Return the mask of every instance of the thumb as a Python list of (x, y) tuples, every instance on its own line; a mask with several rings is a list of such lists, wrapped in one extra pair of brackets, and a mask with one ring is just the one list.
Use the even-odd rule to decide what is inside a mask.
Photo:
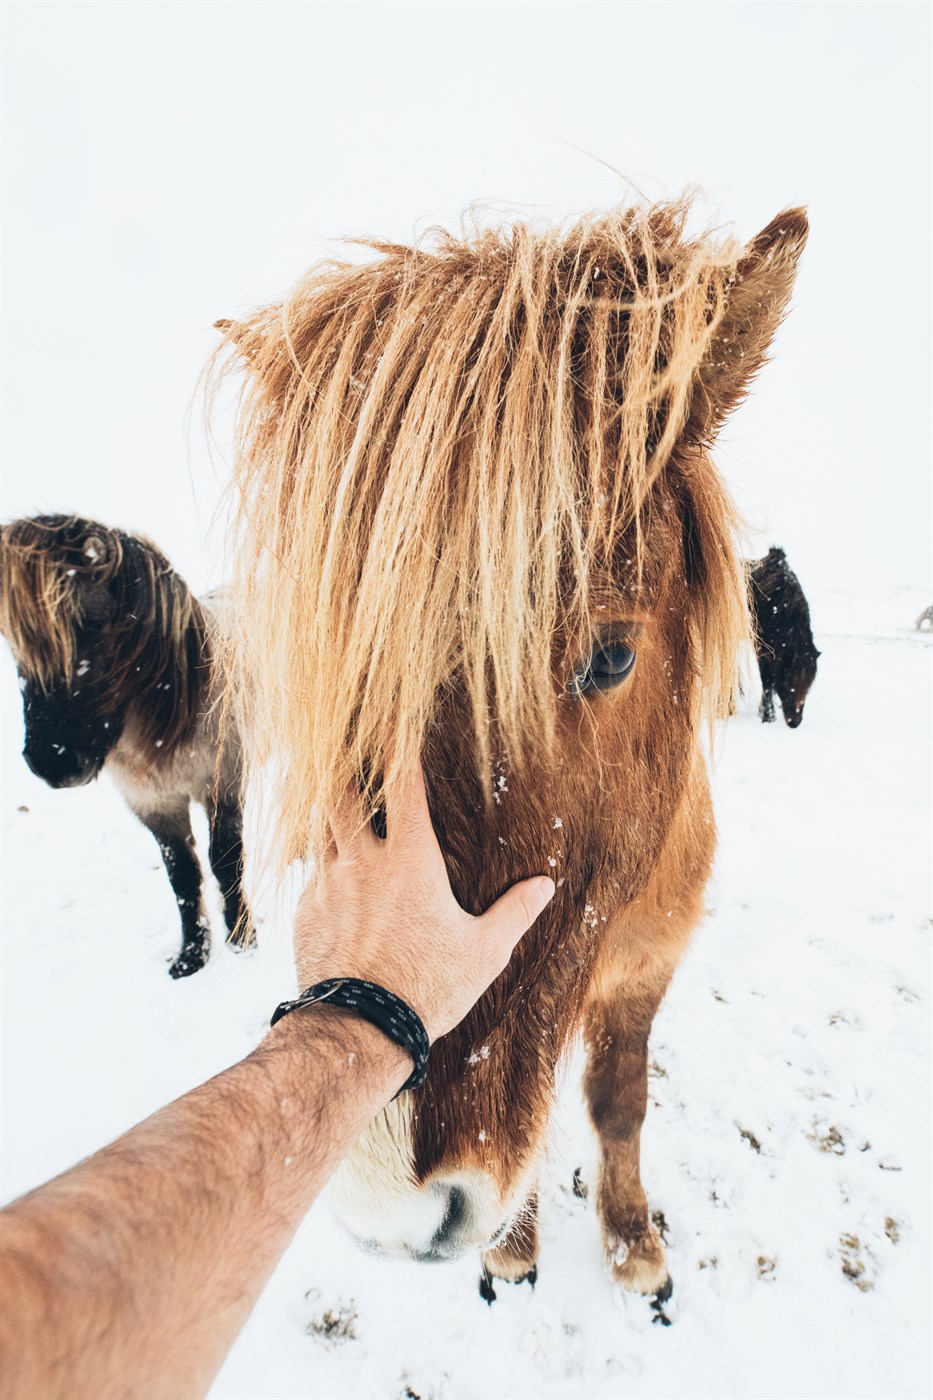
[(510, 887), (481, 917), (481, 921), (493, 935), (499, 939), (504, 948), (506, 961), (521, 937), (531, 926), (553, 897), (555, 890), (554, 881), (548, 877), (540, 876), (521, 881)]

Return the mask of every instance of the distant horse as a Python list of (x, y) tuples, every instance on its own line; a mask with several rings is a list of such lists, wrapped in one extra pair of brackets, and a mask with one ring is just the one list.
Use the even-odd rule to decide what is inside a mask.
[(238, 939), (251, 937), (241, 888), (242, 848), (239, 743), (231, 716), (221, 750), (218, 675), (211, 658), (218, 623), (207, 606), (197, 600), (160, 552), (146, 540), (76, 516), (50, 515), (14, 521), (0, 529), (0, 628), (15, 655), (23, 698), (25, 734), (24, 758), (32, 771), (54, 788), (86, 785), (106, 766), (131, 809), (156, 838), (178, 904), (182, 929), (182, 947), (168, 970), (174, 978), (188, 976), (207, 963), (211, 933), (202, 902), (202, 879), (190, 825), (190, 801), (206, 807), (210, 828), (210, 862), (223, 894), (226, 926)]
[(777, 690), (786, 724), (793, 729), (801, 724), (806, 700), (817, 673), (817, 661), (820, 654), (815, 645), (811, 629), (809, 607), (798, 578), (788, 565), (784, 551), (772, 545), (767, 555), (749, 566), (749, 602), (755, 626), (755, 647), (762, 687), (760, 714), (763, 722), (773, 722), (775, 718), (773, 694)]
[(923, 630), (923, 623), (928, 623), (928, 630), (933, 630), (933, 604), (924, 609), (919, 615), (915, 624), (915, 630)]
[(361, 825), (382, 809), (386, 781), (422, 758), (433, 819), (457, 900), (476, 915), (521, 877), (552, 872), (558, 892), (502, 974), (460, 1026), (433, 1046), (427, 1084), (388, 1106), (338, 1173), (334, 1199), (348, 1227), (371, 1248), (421, 1260), (445, 1259), (479, 1246), (489, 1275), (518, 1281), (534, 1271), (536, 1185), (558, 1065), (581, 1026), (590, 1052), (584, 1087), (602, 1150), (597, 1202), (611, 1274), (626, 1287), (663, 1295), (669, 1287), (664, 1251), (639, 1178), (639, 1143), (647, 1096), (647, 1044), (653, 1017), (701, 912), (716, 841), (702, 734), (732, 699), (738, 650), (749, 634), (745, 577), (735, 544), (733, 509), (708, 452), (723, 421), (747, 392), (786, 310), (808, 225), (802, 210), (785, 212), (744, 248), (716, 236), (688, 237), (686, 203), (614, 211), (564, 230), (521, 226), (432, 237), (420, 248), (374, 243), (376, 260), (316, 267), (284, 302), (228, 323), (214, 374), (244, 370), (235, 470), (239, 523), (234, 592), (239, 629), (234, 654), (255, 762), (266, 765), (272, 857), (283, 863), (326, 845), (326, 812), (359, 782)]

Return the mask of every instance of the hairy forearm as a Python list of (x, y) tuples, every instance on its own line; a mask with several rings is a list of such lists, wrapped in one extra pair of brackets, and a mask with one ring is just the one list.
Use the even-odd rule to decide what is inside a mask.
[(199, 1396), (205, 1393), (231, 1344), (307, 1209), (353, 1141), (409, 1073), (405, 1057), (373, 1027), (323, 1008), (287, 1016), (253, 1055), (151, 1117), (95, 1156), (0, 1212), (0, 1263), (3, 1285), (3, 1400), (55, 1400), (59, 1397)]

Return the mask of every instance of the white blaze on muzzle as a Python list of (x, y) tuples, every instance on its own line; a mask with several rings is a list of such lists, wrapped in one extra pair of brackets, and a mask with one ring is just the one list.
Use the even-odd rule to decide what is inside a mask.
[(448, 1260), (499, 1241), (524, 1202), (531, 1184), (530, 1173), (514, 1184), (509, 1202), (503, 1201), (491, 1175), (474, 1167), (441, 1169), (424, 1183), (415, 1177), (410, 1101), (407, 1095), (389, 1104), (367, 1129), (332, 1178), (328, 1193), (338, 1217), (365, 1250), (425, 1262)]

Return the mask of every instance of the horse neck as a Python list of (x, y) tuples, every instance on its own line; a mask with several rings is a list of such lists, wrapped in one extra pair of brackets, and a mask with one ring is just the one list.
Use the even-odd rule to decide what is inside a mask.
[[(139, 616), (123, 647), (122, 679), (128, 690), (128, 718), (135, 744), (152, 762), (164, 762), (181, 743), (188, 741), (206, 705), (211, 672), (211, 656), (207, 618), (201, 604), (177, 573), (149, 557), (146, 589), (152, 596), (138, 600)], [(133, 598), (130, 590), (127, 597), (127, 608), (132, 612)]]

